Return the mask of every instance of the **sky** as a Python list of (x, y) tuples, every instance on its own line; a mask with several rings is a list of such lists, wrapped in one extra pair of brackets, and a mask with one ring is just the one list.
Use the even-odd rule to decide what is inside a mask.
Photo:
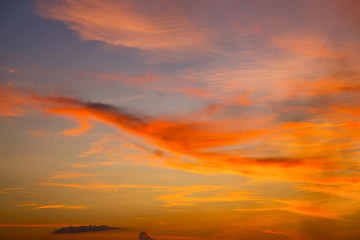
[[(359, 239), (360, 209), (360, 6), (359, 0), (147, 0), (4, 0), (0, 5), (0, 235), (10, 239), (69, 239), (73, 240), (90, 239), (136, 239), (140, 231), (147, 231), (154, 239), (253, 240), (339, 240)], [(61, 227), (87, 225), (106, 225), (122, 229), (106, 232), (50, 235), (52, 231)]]

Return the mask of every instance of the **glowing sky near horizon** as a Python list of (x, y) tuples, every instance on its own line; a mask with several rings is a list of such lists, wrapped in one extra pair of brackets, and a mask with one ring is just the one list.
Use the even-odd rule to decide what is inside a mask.
[[(22, 0), (0, 2), (0, 153), (0, 236), (16, 239), (135, 239), (140, 231), (145, 230), (156, 239), (295, 240), (351, 240), (360, 238), (360, 70), (360, 2), (356, 0), (133, 0)], [(53, 227), (89, 225), (106, 225), (125, 228), (116, 232), (50, 236)]]

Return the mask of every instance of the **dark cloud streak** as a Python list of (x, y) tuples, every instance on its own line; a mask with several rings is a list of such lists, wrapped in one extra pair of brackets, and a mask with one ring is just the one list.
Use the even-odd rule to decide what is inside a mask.
[(91, 225), (87, 226), (81, 226), (75, 227), (71, 226), (65, 227), (55, 230), (52, 234), (69, 234), (76, 233), (93, 232), (103, 231), (118, 230), (123, 228), (105, 226), (105, 225), (98, 226), (94, 225)]

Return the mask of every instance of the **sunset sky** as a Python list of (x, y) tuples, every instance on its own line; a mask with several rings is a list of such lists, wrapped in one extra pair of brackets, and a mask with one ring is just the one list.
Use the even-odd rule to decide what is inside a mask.
[[(15, 240), (69, 239), (74, 240), (135, 240), (143, 229), (157, 240), (188, 239), (217, 240), (360, 240), (360, 0), (16, 0), (5, 0), (0, 2), (0, 236)], [(110, 232), (51, 235), (52, 231), (62, 226), (103, 225), (124, 228)]]

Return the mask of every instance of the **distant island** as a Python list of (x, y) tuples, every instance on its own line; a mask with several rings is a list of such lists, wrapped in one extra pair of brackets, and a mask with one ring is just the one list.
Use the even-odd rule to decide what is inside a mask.
[(140, 233), (138, 239), (141, 240), (156, 240), (152, 238), (151, 237), (147, 232), (146, 232), (144, 231)]
[(51, 234), (56, 234), (75, 233), (92, 232), (103, 231), (108, 231), (110, 230), (121, 229), (116, 227), (111, 227), (103, 225), (99, 226), (94, 225), (90, 225), (88, 226), (78, 226), (76, 227), (72, 226), (64, 227), (56, 230)]

